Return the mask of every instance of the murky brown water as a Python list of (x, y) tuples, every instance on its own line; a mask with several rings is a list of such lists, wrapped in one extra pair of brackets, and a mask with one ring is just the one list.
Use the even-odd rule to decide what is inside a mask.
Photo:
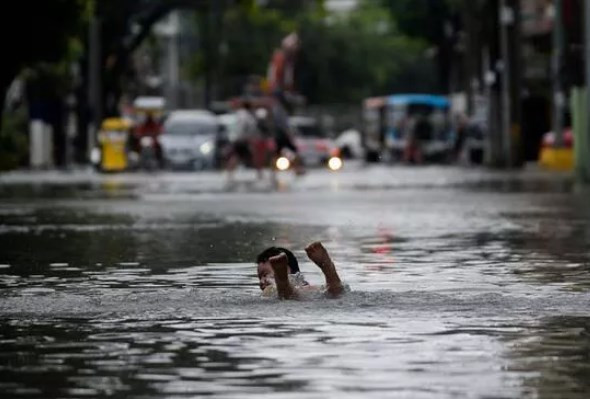
[[(0, 209), (0, 398), (68, 398), (93, 397), (147, 398), (226, 397), (384, 398), (388, 397), (429, 398), (459, 397), (480, 398), (587, 398), (590, 391), (590, 201), (566, 182), (550, 186), (519, 180), (437, 184), (376, 184), (369, 178), (347, 188), (332, 181), (328, 189), (293, 189), (277, 193), (186, 190), (180, 193), (157, 187), (140, 191), (78, 187), (1, 189), (4, 199)], [(321, 276), (304, 257), (303, 246), (311, 240), (323, 240), (353, 292), (338, 300), (314, 298), (296, 303), (260, 298), (252, 258), (267, 245), (278, 244), (294, 248), (309, 281), (321, 283)]]

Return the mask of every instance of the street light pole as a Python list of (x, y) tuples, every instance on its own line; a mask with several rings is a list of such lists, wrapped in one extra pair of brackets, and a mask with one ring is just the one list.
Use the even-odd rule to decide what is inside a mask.
[(501, 83), (501, 125), (504, 166), (508, 167), (512, 165), (511, 130), (511, 100), (510, 96), (511, 80), (511, 76), (510, 72), (511, 62), (509, 48), (508, 28), (514, 21), (514, 11), (508, 5), (506, 0), (500, 0), (499, 7), (500, 36), (501, 70), (502, 74)]
[(553, 92), (553, 123), (552, 129), (554, 133), (555, 141), (555, 145), (559, 148), (563, 146), (563, 110), (565, 103), (565, 98), (562, 85), (561, 76), (561, 66), (563, 51), (563, 21), (562, 12), (563, 14), (562, 0), (554, 0), (554, 5), (555, 11), (553, 29), (553, 51), (552, 58)]
[[(585, 103), (587, 108), (590, 103), (590, 1), (585, 0), (584, 2), (585, 48), (585, 71), (586, 93), (586, 98)], [(586, 121), (585, 125), (586, 131), (582, 133), (585, 134), (585, 139), (576, 145), (584, 146), (581, 151), (584, 155), (582, 159), (575, 161), (582, 163), (580, 168), (582, 173), (581, 179), (587, 183), (590, 183), (590, 117), (586, 112), (584, 116)]]
[(102, 111), (101, 55), (101, 25), (100, 20), (96, 15), (92, 15), (89, 27), (89, 48), (88, 71), (88, 101), (91, 114), (90, 116), (87, 134), (87, 155), (89, 157), (96, 143), (96, 135), (101, 123)]

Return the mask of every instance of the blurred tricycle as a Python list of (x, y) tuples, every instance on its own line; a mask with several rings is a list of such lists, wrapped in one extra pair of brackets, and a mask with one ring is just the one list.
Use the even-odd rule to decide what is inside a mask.
[(163, 98), (159, 97), (138, 97), (134, 102), (134, 125), (130, 142), (130, 156), (132, 160), (133, 167), (146, 170), (154, 170), (162, 167), (162, 152), (160, 140), (160, 136), (162, 132), (162, 122), (165, 106), (165, 102)]
[(126, 119), (120, 118), (108, 118), (103, 121), (98, 136), (98, 146), (92, 150), (91, 160), (97, 169), (104, 172), (118, 172), (126, 170), (129, 166), (128, 151), (128, 143), (132, 126), (132, 122)]

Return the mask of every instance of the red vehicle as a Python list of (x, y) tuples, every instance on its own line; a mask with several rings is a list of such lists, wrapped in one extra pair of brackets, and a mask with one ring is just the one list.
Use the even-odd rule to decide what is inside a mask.
[(152, 170), (161, 166), (162, 162), (162, 152), (159, 138), (162, 131), (162, 127), (152, 114), (147, 114), (145, 120), (141, 123), (135, 126), (133, 130), (132, 150), (136, 155), (137, 159), (136, 162), (140, 168)]

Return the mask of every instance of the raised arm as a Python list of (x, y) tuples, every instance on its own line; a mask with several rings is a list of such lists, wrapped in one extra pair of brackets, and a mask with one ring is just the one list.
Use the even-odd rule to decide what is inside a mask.
[(296, 289), (292, 285), (289, 280), (289, 276), (288, 259), (285, 253), (280, 254), (269, 258), (269, 261), (273, 270), (276, 286), (278, 293), (279, 298), (284, 299), (298, 299), (299, 295)]
[(324, 246), (319, 242), (313, 242), (306, 247), (305, 249), (308, 256), (322, 271), (325, 277), (327, 294), (331, 297), (336, 298), (342, 295), (344, 291), (344, 287), (333, 262)]

